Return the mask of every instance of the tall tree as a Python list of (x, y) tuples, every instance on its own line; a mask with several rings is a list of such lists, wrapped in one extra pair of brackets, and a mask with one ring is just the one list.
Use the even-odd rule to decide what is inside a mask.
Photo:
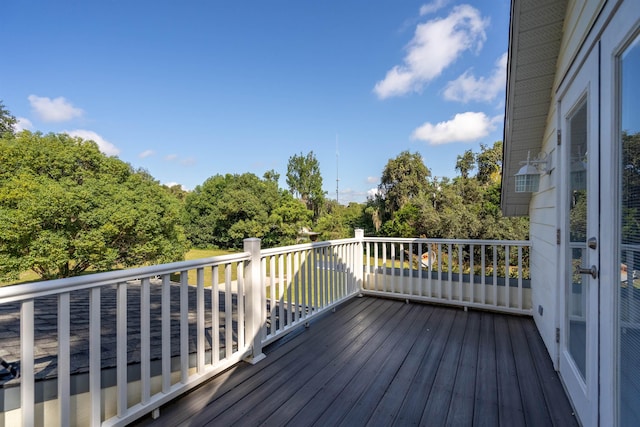
[(15, 136), (0, 138), (0, 268), (0, 276), (4, 279), (15, 279), (20, 272), (31, 269), (45, 279), (75, 276), (89, 269), (100, 270), (181, 260), (186, 250), (186, 241), (182, 227), (180, 203), (146, 172), (133, 170), (131, 166), (114, 157), (107, 157), (99, 151), (97, 144), (63, 134), (41, 134), (24, 131)]
[(460, 172), (461, 176), (465, 179), (469, 177), (469, 173), (475, 168), (476, 158), (472, 150), (468, 149), (464, 153), (463, 155), (458, 155), (457, 158), (456, 165), (455, 169)]
[(502, 157), (503, 145), (502, 141), (496, 141), (491, 147), (481, 144), (481, 151), (476, 156), (477, 165), (478, 169), (476, 177), (483, 184), (494, 183), (500, 180), (502, 168)]
[(322, 177), (320, 171), (320, 165), (312, 150), (306, 155), (294, 155), (289, 158), (286, 177), (286, 181), (289, 188), (293, 195), (300, 198), (313, 213), (315, 218), (317, 218), (324, 203), (325, 193), (322, 189)]
[(381, 180), (379, 187), (379, 197), (384, 200), (384, 206), (388, 218), (394, 212), (398, 210), (415, 197), (428, 192), (429, 186), (428, 178), (431, 176), (430, 170), (426, 167), (420, 154), (407, 151), (403, 151), (395, 158), (389, 160), (382, 173)]
[(15, 133), (14, 126), (17, 122), (16, 118), (6, 109), (2, 101), (0, 99), (0, 137), (4, 137), (6, 135), (12, 135)]

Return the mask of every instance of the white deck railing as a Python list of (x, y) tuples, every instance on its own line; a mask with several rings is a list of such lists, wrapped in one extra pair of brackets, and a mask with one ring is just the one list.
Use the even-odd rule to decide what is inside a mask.
[(413, 300), (449, 304), (519, 314), (531, 314), (531, 295), (528, 260), (530, 243), (526, 241), (501, 241), (438, 239), (365, 238), (365, 270), (363, 292), (370, 295), (391, 296)]
[[(12, 358), (4, 351), (6, 361), (19, 367), (21, 376), (6, 383), (1, 389), (2, 425), (124, 425), (160, 407), (167, 402), (244, 359), (254, 363), (262, 359), (262, 347), (359, 293), (530, 314), (530, 291), (524, 271), (528, 271), (528, 242), (509, 242), (366, 238), (359, 229), (355, 238), (261, 250), (259, 239), (246, 239), (243, 253), (218, 257), (0, 288), (0, 315), (5, 327), (12, 321), (19, 325), (19, 354)], [(506, 281), (503, 271), (515, 276)], [(52, 339), (55, 347), (43, 350)]]

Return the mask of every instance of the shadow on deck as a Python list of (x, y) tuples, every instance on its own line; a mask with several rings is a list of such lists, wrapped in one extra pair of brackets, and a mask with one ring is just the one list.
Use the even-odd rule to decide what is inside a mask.
[(406, 425), (571, 426), (577, 424), (560, 381), (531, 318), (421, 304), (406, 304), (400, 301), (366, 297), (353, 299), (312, 323), (310, 328), (299, 330), (265, 348), (266, 359), (254, 366), (243, 363), (221, 374), (187, 394), (161, 408), (159, 419), (143, 418), (136, 425), (200, 426), (205, 425), (346, 425)]

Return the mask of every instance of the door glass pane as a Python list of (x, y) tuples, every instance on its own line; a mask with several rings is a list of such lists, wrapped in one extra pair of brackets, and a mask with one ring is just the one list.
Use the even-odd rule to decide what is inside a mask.
[(620, 426), (640, 426), (640, 36), (635, 41), (621, 57), (621, 167), (620, 234), (620, 282), (618, 288), (618, 397)]
[(587, 104), (585, 99), (573, 113), (568, 120), (570, 161), (569, 168), (569, 224), (570, 270), (571, 280), (567, 281), (569, 285), (567, 292), (567, 311), (568, 315), (567, 336), (568, 350), (584, 381), (586, 368), (586, 317), (588, 276), (574, 273), (578, 267), (587, 267), (586, 241), (587, 237), (587, 154)]

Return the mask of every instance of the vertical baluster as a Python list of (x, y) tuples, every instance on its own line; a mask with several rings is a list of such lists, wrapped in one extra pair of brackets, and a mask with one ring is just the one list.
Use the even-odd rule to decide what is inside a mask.
[(22, 421), (23, 426), (33, 426), (35, 422), (34, 414), (35, 404), (35, 396), (34, 353), (34, 343), (35, 339), (34, 324), (34, 300), (30, 299), (22, 302), (21, 307), (20, 320), (20, 333), (21, 359), (20, 374)]
[(431, 249), (431, 244), (426, 240), (427, 248), (427, 296), (431, 298), (432, 296), (433, 285), (432, 282), (433, 260), (433, 256), (435, 255)]
[(212, 364), (216, 365), (220, 358), (220, 313), (219, 266), (215, 265), (212, 269), (212, 281), (211, 296), (212, 306), (211, 310), (212, 322), (212, 330), (211, 334), (212, 340)]
[(522, 255), (523, 253), (522, 246), (518, 246), (518, 308), (523, 310), (523, 272)]
[(437, 249), (437, 253), (438, 253), (437, 257), (438, 261), (438, 298), (441, 299), (443, 298), (443, 293), (442, 272), (442, 259), (443, 255), (442, 248), (442, 244), (438, 242)]
[(278, 302), (278, 306), (279, 330), (284, 330), (286, 325), (285, 302), (284, 287), (285, 277), (284, 258), (284, 254), (277, 255), (278, 260), (278, 296), (277, 294)]
[(59, 421), (61, 426), (66, 426), (70, 425), (70, 294), (67, 292), (58, 295), (58, 358), (57, 362), (58, 376), (57, 380), (58, 384), (58, 399)]
[(196, 286), (196, 356), (196, 370), (198, 374), (204, 373), (205, 353), (204, 349), (205, 345), (205, 312), (204, 289), (204, 269), (201, 267), (196, 270), (197, 281)]
[(162, 393), (168, 393), (171, 386), (171, 293), (170, 275), (165, 273), (162, 277), (161, 313), (162, 343)]
[(510, 246), (505, 244), (505, 294), (506, 292), (505, 299), (505, 307), (511, 307), (510, 296)]
[(366, 258), (365, 263), (366, 265), (365, 286), (366, 289), (371, 289), (370, 277), (371, 277), (371, 244), (370, 242), (365, 242), (366, 248)]
[(245, 286), (244, 273), (244, 262), (238, 262), (236, 265), (237, 288), (236, 290), (237, 312), (238, 338), (238, 348), (246, 349), (248, 345), (246, 341), (245, 332), (245, 310), (244, 297), (245, 293), (244, 290)]
[(276, 307), (276, 288), (275, 284), (276, 272), (275, 256), (270, 256), (269, 261), (270, 270), (269, 273), (269, 291), (270, 311), (269, 315), (270, 321), (270, 335), (275, 335), (276, 331), (277, 321), (276, 314), (277, 316)]
[(127, 410), (128, 404), (127, 393), (128, 395), (127, 378), (127, 282), (122, 282), (117, 284), (117, 333), (116, 337), (117, 381), (117, 415), (120, 417), (124, 416)]
[(400, 266), (399, 270), (400, 276), (400, 293), (408, 293), (406, 288), (405, 271), (405, 261), (404, 244), (400, 243), (399, 245), (400, 259)]
[(89, 335), (90, 339), (89, 352), (89, 381), (91, 405), (91, 419), (90, 424), (94, 427), (100, 426), (101, 422), (101, 408), (102, 404), (101, 387), (101, 289), (97, 287), (90, 290), (90, 308), (89, 313), (90, 317), (89, 326)]
[(463, 244), (460, 243), (456, 246), (458, 246), (458, 267), (459, 271), (458, 290), (458, 297), (459, 301), (464, 301), (463, 288), (463, 271), (464, 273), (463, 266)]
[(395, 264), (396, 257), (395, 253), (395, 249), (396, 245), (393, 243), (391, 243), (391, 251), (390, 255), (391, 261), (391, 274), (392, 278), (391, 283), (391, 293), (395, 293), (397, 288), (396, 285), (396, 278), (395, 269), (396, 271)]
[(498, 271), (497, 261), (498, 257), (497, 252), (497, 245), (493, 244), (495, 245), (492, 245), (493, 251), (493, 305), (498, 306), (498, 279)]
[(185, 384), (188, 382), (189, 359), (189, 349), (188, 345), (189, 341), (188, 330), (188, 271), (181, 271), (180, 274), (180, 375), (180, 381)]
[(373, 289), (376, 291), (380, 290), (379, 287), (379, 278), (378, 269), (379, 251), (379, 247), (378, 242), (375, 242), (374, 245), (374, 267), (373, 265), (374, 271), (374, 285)]
[(293, 317), (293, 313), (294, 308), (292, 303), (293, 301), (292, 292), (293, 294), (293, 289), (292, 282), (293, 284), (292, 273), (292, 253), (288, 252), (286, 255), (286, 268), (287, 300), (287, 324), (292, 326)]
[(144, 404), (148, 403), (151, 395), (150, 380), (151, 376), (150, 365), (151, 360), (150, 347), (151, 343), (150, 336), (150, 310), (151, 306), (150, 301), (150, 279), (146, 277), (141, 280), (140, 318), (140, 345), (141, 359), (140, 363), (141, 371), (141, 403)]
[(225, 356), (228, 360), (232, 356), (233, 352), (233, 313), (231, 281), (231, 263), (224, 264), (225, 274)]
[(294, 321), (299, 321), (301, 316), (301, 297), (300, 268), (300, 252), (296, 251), (293, 255), (293, 260), (294, 264), (293, 266), (294, 270), (293, 274), (294, 280), (293, 286), (295, 294), (295, 302)]
[(307, 317), (308, 296), (307, 292), (306, 277), (305, 273), (306, 263), (306, 251), (300, 251), (300, 268), (298, 274), (299, 274), (300, 282), (301, 297), (302, 305), (302, 310), (301, 315), (303, 319)]
[(448, 300), (452, 300), (452, 287), (453, 289), (452, 282), (452, 277), (453, 267), (452, 269), (453, 253), (452, 244), (450, 243), (448, 244), (447, 245), (447, 256), (448, 254), (447, 261), (448, 276), (447, 287), (447, 298)]
[(482, 299), (482, 304), (486, 304), (486, 245), (482, 243), (481, 248), (481, 268), (480, 275), (481, 279)]
[(474, 267), (475, 269), (474, 262), (474, 245), (470, 244), (469, 254), (470, 262), (470, 296), (469, 298), (470, 302), (475, 303), (476, 301), (475, 294)]

